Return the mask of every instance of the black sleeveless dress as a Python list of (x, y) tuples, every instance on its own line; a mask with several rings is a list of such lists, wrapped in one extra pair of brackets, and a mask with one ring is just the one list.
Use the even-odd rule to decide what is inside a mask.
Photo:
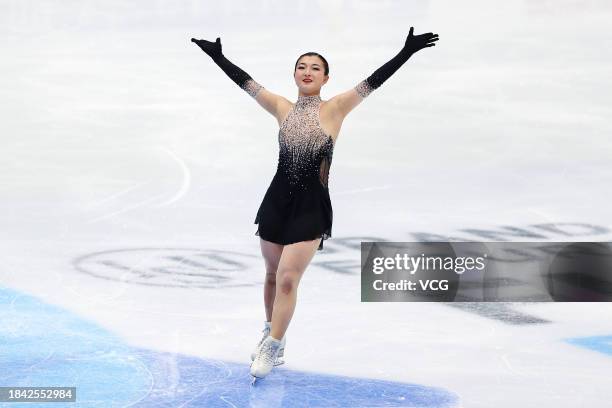
[(333, 214), (328, 187), (328, 180), (334, 146), (333, 139), (322, 130), (320, 123), (320, 107), (322, 102), (319, 95), (313, 96), (299, 96), (297, 101), (281, 124), (278, 137), (279, 145), (279, 156), (277, 170), (266, 192), (255, 219), (258, 229), (255, 234), (268, 241), (284, 245), (322, 238), (318, 250), (323, 250), (323, 241), (331, 237)]

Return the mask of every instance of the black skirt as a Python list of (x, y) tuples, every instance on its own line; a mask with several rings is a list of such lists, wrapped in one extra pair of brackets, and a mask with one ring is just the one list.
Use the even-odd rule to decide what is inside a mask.
[(314, 179), (297, 188), (292, 188), (282, 175), (278, 170), (266, 192), (255, 219), (258, 229), (255, 234), (265, 240), (283, 245), (322, 238), (318, 250), (323, 250), (323, 241), (332, 236), (332, 230), (333, 212), (328, 187), (321, 184), (318, 179)]

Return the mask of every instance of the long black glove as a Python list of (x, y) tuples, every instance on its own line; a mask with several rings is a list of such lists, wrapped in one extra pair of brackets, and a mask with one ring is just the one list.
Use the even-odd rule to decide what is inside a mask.
[(205, 53), (209, 55), (212, 59), (234, 82), (251, 96), (256, 99), (257, 94), (263, 87), (253, 80), (250, 75), (245, 72), (237, 66), (230, 62), (223, 54), (219, 36), (214, 43), (206, 40), (198, 40), (192, 37), (191, 41), (197, 44)]
[(361, 97), (365, 98), (375, 89), (376, 89), (392, 75), (409, 59), (411, 55), (424, 48), (435, 46), (435, 42), (439, 39), (437, 34), (427, 33), (415, 36), (413, 34), (413, 27), (411, 27), (403, 48), (396, 56), (379, 68), (365, 80), (360, 82), (355, 88)]

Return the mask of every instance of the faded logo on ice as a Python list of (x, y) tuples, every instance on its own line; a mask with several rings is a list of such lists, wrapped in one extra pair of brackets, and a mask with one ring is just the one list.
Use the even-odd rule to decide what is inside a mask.
[(148, 286), (197, 288), (218, 288), (243, 287), (261, 285), (264, 278), (263, 274), (253, 273), (252, 265), (259, 264), (260, 257), (239, 252), (180, 248), (135, 248), (104, 251), (88, 254), (73, 260), (74, 267), (79, 271), (89, 275), (104, 279)]

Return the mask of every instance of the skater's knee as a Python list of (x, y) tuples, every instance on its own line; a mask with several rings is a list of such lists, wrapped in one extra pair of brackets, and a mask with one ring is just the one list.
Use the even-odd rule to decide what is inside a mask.
[(282, 293), (287, 294), (291, 293), (292, 291), (296, 290), (298, 282), (298, 274), (291, 271), (284, 270), (280, 273), (278, 279), (279, 277), (279, 283), (278, 287)]
[(283, 294), (288, 294), (292, 293), (295, 289), (296, 285), (296, 280), (290, 277), (286, 277), (281, 280), (280, 289)]

